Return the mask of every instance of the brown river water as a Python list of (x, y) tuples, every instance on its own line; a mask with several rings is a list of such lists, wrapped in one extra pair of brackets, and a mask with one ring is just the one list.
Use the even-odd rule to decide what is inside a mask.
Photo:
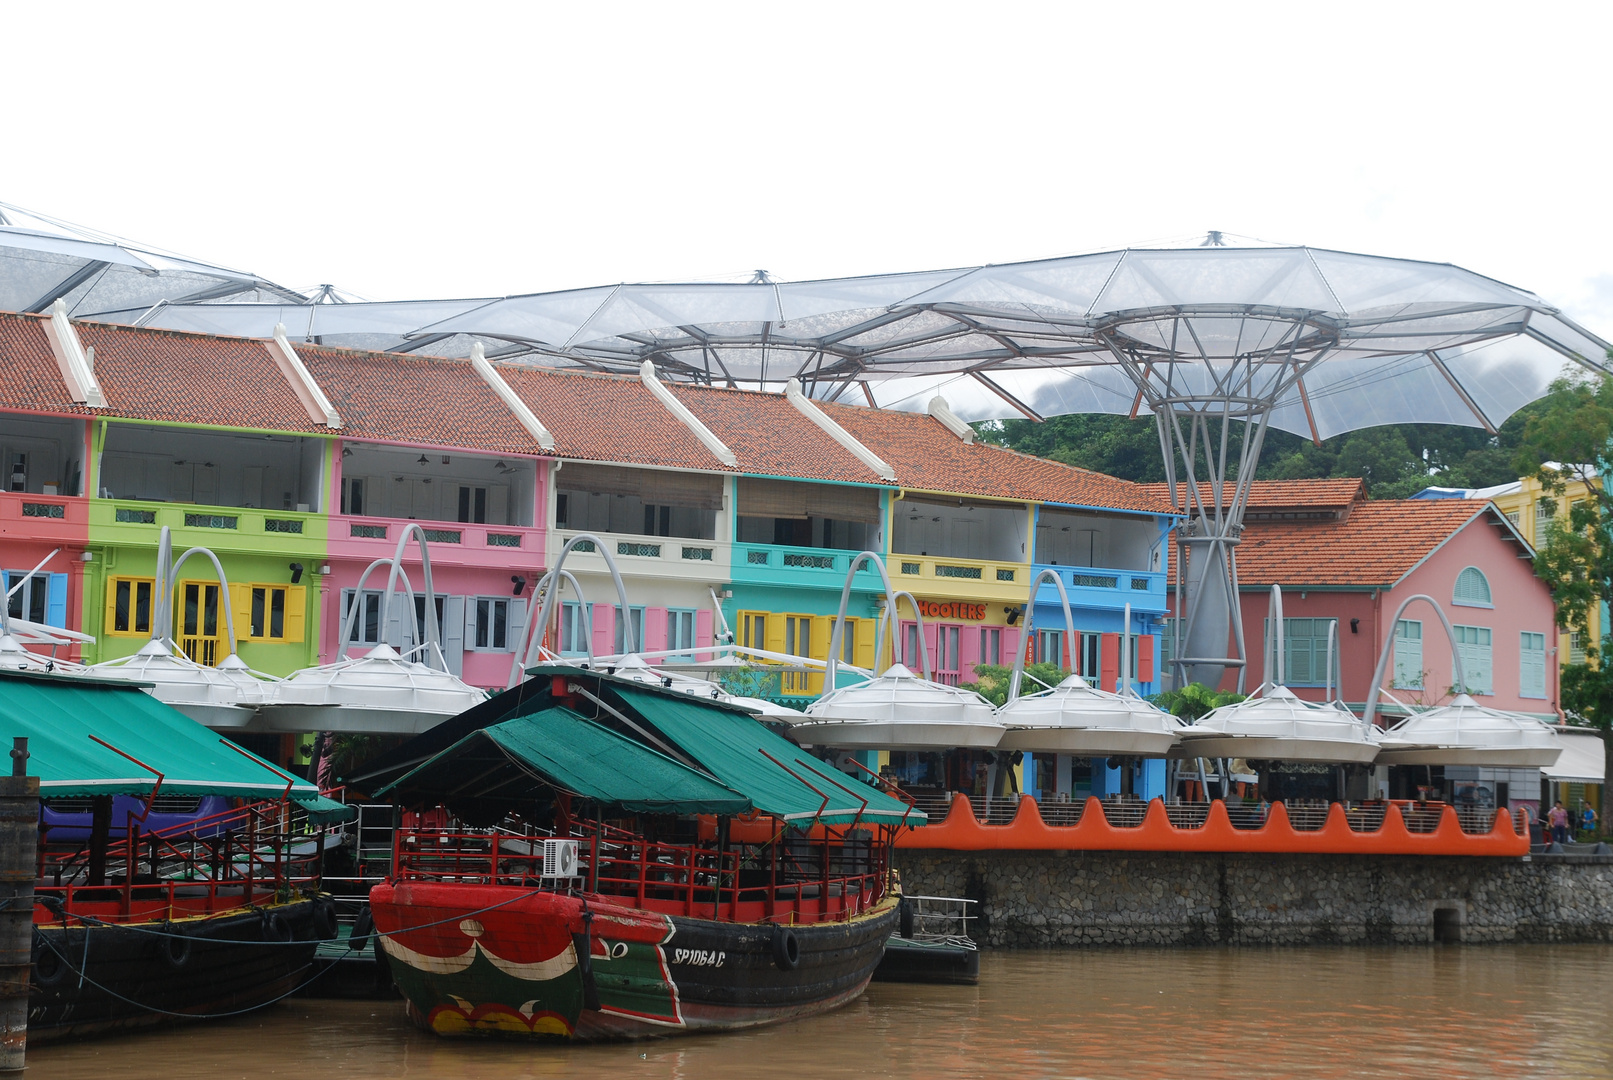
[(28, 1054), (27, 1080), (228, 1080), (271, 1077), (478, 1080), (673, 1078), (692, 1080), (814, 1080), (821, 1077), (1027, 1077), (1219, 1080), (1348, 1077), (1440, 1078), (1613, 1078), (1613, 1036), (1606, 1005), (1613, 959), (1611, 946), (1451, 946), (1391, 949), (997, 951), (984, 953), (978, 988), (874, 984), (860, 1000), (823, 1017), (747, 1032), (592, 1046), (444, 1040), (409, 1027), (399, 1002), (289, 1001), (245, 1018), (37, 1048)]

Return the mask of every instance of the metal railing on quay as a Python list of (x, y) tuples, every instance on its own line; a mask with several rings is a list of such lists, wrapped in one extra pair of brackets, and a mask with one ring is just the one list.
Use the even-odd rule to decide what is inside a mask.
[(1332, 804), (1324, 803), (1289, 803), (1285, 806), (1290, 826), (1297, 832), (1312, 832), (1320, 830), (1326, 825)]
[(1346, 807), (1346, 819), (1352, 832), (1363, 833), (1373, 833), (1380, 829), (1387, 814), (1388, 804), (1380, 801)]
[(1137, 799), (1119, 798), (1103, 798), (1101, 804), (1105, 819), (1112, 828), (1140, 828), (1147, 813), (1148, 804)]
[(952, 792), (930, 790), (906, 791), (914, 808), (925, 813), (931, 824), (938, 824), (945, 819), (951, 809), (954, 797)]
[(1004, 796), (972, 797), (971, 802), (976, 818), (984, 824), (1004, 825), (1012, 822), (1019, 809), (1021, 798), (1017, 795)]
[(1428, 804), (1400, 804), (1399, 808), (1408, 832), (1416, 834), (1429, 834), (1436, 830), (1444, 814), (1445, 804), (1438, 803)]
[(1494, 826), (1496, 815), (1496, 808), (1464, 807), (1456, 807), (1457, 818), (1463, 832), (1470, 835), (1481, 835), (1488, 834)]
[[(1455, 814), (1463, 834), (1488, 837), (1494, 830), (1497, 816), (1494, 809), (1397, 800), (1376, 800), (1361, 802), (1292, 801), (1281, 805), (1289, 828), (1299, 833), (1324, 832), (1336, 806), (1352, 834), (1375, 834), (1383, 829), (1390, 805), (1394, 805), (1408, 833), (1427, 835), (1437, 831), (1448, 809)], [(1151, 802), (1132, 796), (1108, 796), (1097, 799), (1107, 823), (1118, 830), (1143, 827)], [(969, 811), (981, 825), (1010, 826), (1021, 811), (1021, 795), (969, 797)], [(1089, 801), (1085, 795), (1067, 799), (1039, 799), (1034, 807), (1044, 824), (1055, 829), (1079, 826)], [(1234, 801), (1221, 803), (1233, 829), (1251, 831), (1262, 829), (1269, 823), (1277, 803)], [(1164, 815), (1172, 828), (1187, 831), (1205, 828), (1213, 803), (1168, 801), (1163, 803)], [(913, 803), (929, 815), (931, 825), (942, 825), (951, 809), (955, 795), (931, 790), (912, 795)], [(1518, 834), (1526, 834), (1530, 824), (1527, 811), (1519, 809), (1509, 817)]]
[(1038, 809), (1044, 822), (1049, 826), (1058, 827), (1074, 826), (1079, 824), (1085, 808), (1085, 800), (1072, 800), (1068, 801), (1039, 801)]
[(1209, 803), (1167, 803), (1165, 807), (1167, 817), (1173, 827), (1179, 829), (1190, 830), (1202, 828), (1208, 817)]

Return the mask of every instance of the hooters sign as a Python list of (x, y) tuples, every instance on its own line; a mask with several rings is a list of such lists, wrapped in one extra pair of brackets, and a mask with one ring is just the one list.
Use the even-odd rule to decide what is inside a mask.
[(920, 600), (918, 606), (923, 616), (928, 619), (945, 619), (979, 621), (984, 620), (986, 616), (986, 605), (962, 602), (939, 602)]

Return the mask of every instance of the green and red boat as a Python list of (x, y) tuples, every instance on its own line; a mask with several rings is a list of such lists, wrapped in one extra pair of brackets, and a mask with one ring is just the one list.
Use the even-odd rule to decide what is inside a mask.
[(822, 1013), (857, 997), (869, 981), (898, 922), (899, 897), (889, 859), (897, 832), (925, 820), (910, 804), (847, 775), (772, 732), (745, 709), (581, 668), (551, 669), (405, 745), (369, 772), (397, 777), (378, 793), (415, 807), (444, 805), (454, 824), (399, 830), (392, 878), (371, 890), (371, 909), (396, 981), (417, 1024), (441, 1035), (549, 1036), (583, 1040), (629, 1038), (754, 1026)]

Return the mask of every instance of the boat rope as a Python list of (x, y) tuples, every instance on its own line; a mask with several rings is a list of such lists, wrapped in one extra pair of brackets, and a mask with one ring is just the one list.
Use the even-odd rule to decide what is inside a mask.
[(172, 1017), (194, 1019), (221, 1019), (243, 1015), (279, 1002), (311, 985), (325, 974), (328, 968), (322, 968), (311, 977), (283, 994), (244, 1009), (218, 1013), (176, 1012), (140, 1002), (120, 994), (90, 977), (82, 967), (75, 967), (65, 953), (47, 938), (40, 935), (41, 942), (53, 951), (71, 971), (79, 976), (79, 989), (87, 984), (123, 1003), (144, 1011)]
[[(266, 946), (306, 946), (312, 942), (303, 940), (281, 941), (252, 941), (202, 938), (197, 935), (165, 930), (134, 924), (111, 922), (89, 915), (63, 910), (60, 914), (63, 920), (62, 930), (66, 930), (66, 918), (70, 916), (84, 925), (112, 929), (120, 929), (162, 938), (177, 938), (200, 941), (214, 940), (222, 944)], [(541, 891), (533, 890), (500, 902), (445, 918), (389, 932), (375, 929), (364, 937), (389, 937), (449, 923), (457, 923), (506, 906)], [(250, 905), (241, 908), (232, 913), (263, 912), (274, 912), (275, 908)], [(312, 939), (318, 942), (335, 941), (339, 938)]]
[[(282, 994), (244, 1009), (218, 1013), (177, 1012), (139, 1002), (120, 994), (90, 977), (86, 973), (89, 936), (86, 932), (85, 949), (86, 962), (76, 968), (65, 952), (36, 928), (35, 935), (42, 944), (56, 954), (69, 969), (79, 977), (79, 989), (86, 983), (120, 1002), (145, 1011), (172, 1017), (195, 1019), (223, 1019), (247, 1014), (277, 1003), (297, 993), (320, 979), (330, 968), (320, 968), (314, 975)], [(506, 906), (531, 894), (524, 893), (507, 900), (449, 918), (418, 925), (406, 929), (416, 930), (451, 922), (455, 922)], [(74, 913), (74, 917), (87, 925), (127, 929), (163, 937), (186, 937), (194, 940), (194, 936), (168, 933), (125, 924), (109, 923), (95, 918)], [(243, 945), (297, 945), (305, 947), (312, 942), (236, 942), (225, 939), (219, 943)], [(373, 936), (388, 937), (405, 931), (385, 932), (376, 930)]]

